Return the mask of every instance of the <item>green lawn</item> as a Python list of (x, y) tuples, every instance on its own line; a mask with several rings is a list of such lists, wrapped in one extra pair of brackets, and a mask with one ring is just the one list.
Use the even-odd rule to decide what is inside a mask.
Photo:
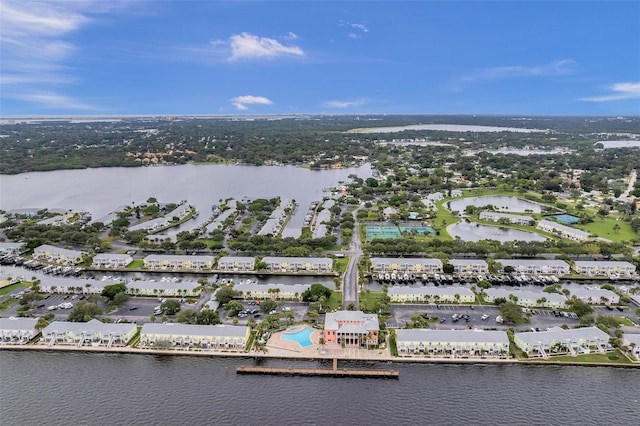
[(29, 288), (29, 286), (22, 282), (21, 282), (9, 285), (0, 288), (0, 296), (2, 296), (15, 291), (20, 291)]
[(614, 352), (603, 354), (598, 353), (594, 354), (585, 354), (574, 356), (557, 356), (551, 357), (544, 362), (571, 362), (594, 363), (605, 363), (628, 364), (632, 364), (632, 362), (623, 354), (618, 350)]
[(139, 269), (143, 267), (144, 265), (144, 260), (140, 259), (136, 259), (138, 260), (134, 260), (125, 268), (130, 269)]
[(334, 310), (341, 310), (342, 308), (342, 292), (338, 291), (333, 291), (330, 298), (329, 299), (325, 304), (325, 310), (326, 312), (330, 312)]
[[(629, 223), (619, 220), (614, 217), (608, 217), (602, 218), (598, 216), (594, 216), (594, 222), (586, 224), (574, 225), (575, 227), (589, 232), (600, 237), (608, 239), (616, 242), (623, 241), (629, 241), (637, 239), (638, 235), (633, 231)], [(616, 231), (613, 230), (615, 224), (619, 225), (620, 229)]]
[(335, 258), (334, 261), (334, 267), (336, 271), (340, 273), (344, 273), (346, 270), (349, 260), (348, 256), (343, 258)]
[(628, 326), (634, 326), (634, 324), (629, 318), (623, 317), (614, 317), (617, 322), (621, 325)]

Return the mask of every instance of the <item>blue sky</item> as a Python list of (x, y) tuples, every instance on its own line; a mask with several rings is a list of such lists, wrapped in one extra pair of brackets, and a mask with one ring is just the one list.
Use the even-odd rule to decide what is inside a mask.
[(1, 71), (0, 111), (1, 115), (218, 114), (387, 113), (640, 115), (640, 1), (439, 2), (363, 1), (354, 2), (300, 1), (95, 1), (89, 0), (38, 2), (0, 0)]

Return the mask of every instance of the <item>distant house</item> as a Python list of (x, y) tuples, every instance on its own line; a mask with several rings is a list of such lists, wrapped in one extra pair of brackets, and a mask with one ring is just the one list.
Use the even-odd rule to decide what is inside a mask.
[(593, 276), (604, 275), (602, 276), (618, 275), (629, 276), (634, 274), (636, 270), (635, 265), (625, 261), (574, 261), (574, 270), (579, 274)]
[(35, 328), (38, 320), (37, 318), (21, 318), (11, 317), (9, 318), (0, 318), (0, 344), (24, 344), (28, 342), (38, 335), (39, 331)]
[(95, 255), (92, 261), (92, 266), (98, 268), (124, 268), (134, 260), (130, 255), (124, 254), (101, 253), (96, 255)]
[(607, 350), (607, 346), (610, 336), (606, 333), (596, 327), (589, 327), (565, 330), (559, 327), (554, 327), (547, 331), (533, 332), (520, 332), (514, 334), (514, 342), (517, 347), (526, 353), (530, 357), (536, 356), (546, 358), (552, 355), (557, 355), (566, 354), (577, 355), (581, 353), (589, 353), (593, 350), (603, 353)]
[(361, 311), (350, 311), (344, 310), (326, 314), (324, 328), (324, 340), (326, 344), (335, 343), (345, 346), (367, 346), (371, 345), (376, 346), (378, 342), (379, 324), (377, 315), (373, 314), (366, 314)]
[(226, 350), (237, 351), (245, 348), (250, 335), (250, 328), (245, 326), (225, 325), (193, 325), (174, 323), (161, 324), (151, 323), (145, 323), (141, 330), (139, 347), (144, 348), (176, 348), (192, 346), (201, 349)]
[(42, 245), (34, 249), (33, 258), (64, 265), (73, 265), (79, 263), (82, 259), (83, 253), (79, 251), (65, 249), (49, 245)]
[(104, 323), (95, 319), (93, 319), (88, 322), (78, 322), (54, 321), (42, 330), (42, 336), (40, 343), (48, 346), (59, 345), (70, 345), (81, 347), (84, 345), (97, 346), (104, 346), (108, 348), (114, 346), (125, 346), (130, 339), (136, 334), (137, 330), (136, 324), (132, 323)]
[(509, 340), (506, 331), (485, 331), (472, 329), (455, 330), (409, 329), (397, 329), (396, 334), (396, 342), (399, 355), (421, 354), (444, 357), (475, 356), (483, 355), (497, 357), (509, 353)]

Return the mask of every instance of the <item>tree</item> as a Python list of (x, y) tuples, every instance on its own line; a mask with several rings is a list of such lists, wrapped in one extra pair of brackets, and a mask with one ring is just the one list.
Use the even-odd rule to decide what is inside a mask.
[(237, 316), (240, 311), (244, 310), (244, 306), (239, 302), (235, 300), (231, 300), (226, 304), (224, 306), (227, 311), (227, 316), (232, 317)]
[(306, 290), (302, 293), (302, 297), (303, 301), (310, 302), (314, 302), (319, 300), (323, 295), (327, 300), (332, 295), (332, 290), (326, 287), (321, 284), (317, 283), (313, 284)]
[(499, 305), (500, 314), (506, 322), (511, 322), (517, 324), (525, 323), (526, 321), (522, 314), (522, 309), (516, 304), (512, 302), (505, 302)]
[(593, 312), (593, 308), (587, 303), (574, 296), (566, 302), (567, 307), (579, 317), (581, 318), (587, 315), (591, 315)]
[(275, 301), (271, 300), (266, 300), (261, 302), (260, 308), (261, 312), (267, 314), (277, 308), (277, 304)]
[(80, 301), (70, 313), (67, 319), (68, 321), (77, 322), (87, 322), (103, 313), (102, 310), (97, 304), (86, 301)]
[(197, 324), (204, 325), (213, 325), (220, 324), (221, 322), (218, 312), (213, 310), (207, 309), (203, 309), (198, 313), (197, 320)]
[(122, 292), (118, 293), (117, 293), (113, 299), (111, 304), (114, 306), (118, 306), (120, 307), (124, 305), (129, 299), (129, 297), (126, 293)]
[(178, 312), (180, 311), (181, 307), (180, 303), (178, 301), (172, 300), (168, 300), (161, 304), (161, 307), (166, 315), (174, 315)]
[(39, 330), (46, 328), (55, 317), (55, 315), (51, 313), (49, 313), (39, 318), (36, 324), (35, 328)]
[(123, 283), (118, 283), (114, 284), (105, 286), (101, 294), (102, 296), (106, 297), (110, 300), (113, 301), (118, 293), (122, 293), (126, 292), (126, 285)]
[(446, 274), (450, 274), (454, 272), (455, 270), (455, 266), (449, 263), (444, 263), (442, 269), (443, 267), (443, 272)]
[(225, 305), (230, 301), (241, 296), (241, 292), (234, 290), (232, 285), (221, 285), (218, 289), (215, 294), (216, 295), (216, 299), (220, 304)]
[(196, 311), (192, 309), (185, 309), (187, 310), (180, 311), (176, 316), (176, 321), (180, 323), (191, 324), (195, 324), (197, 323), (198, 315)]

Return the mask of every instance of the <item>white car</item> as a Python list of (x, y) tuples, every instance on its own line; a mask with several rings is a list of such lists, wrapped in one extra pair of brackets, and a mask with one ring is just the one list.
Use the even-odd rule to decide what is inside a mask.
[(481, 316), (482, 321), (483, 320), (487, 320), (489, 317), (489, 315), (487, 314), (485, 314)]

